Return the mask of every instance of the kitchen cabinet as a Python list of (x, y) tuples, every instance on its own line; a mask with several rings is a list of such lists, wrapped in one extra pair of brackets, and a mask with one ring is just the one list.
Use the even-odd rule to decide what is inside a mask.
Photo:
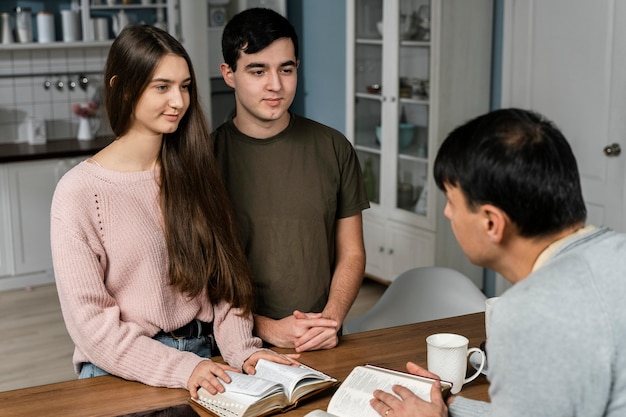
[(455, 126), (489, 110), (492, 0), (347, 0), (347, 87), (346, 132), (359, 157), (371, 206), (364, 216), (365, 241), (367, 254), (366, 273), (390, 281), (406, 269), (436, 264), (462, 270), (463, 256), (450, 256), (448, 245), (457, 245), (449, 228), (442, 220), (442, 198), (432, 179), (432, 166), (439, 143)]
[(54, 282), (50, 244), (50, 207), (56, 184), (63, 174), (84, 158), (67, 158), (5, 164), (0, 167), (0, 180), (3, 186), (0, 195), (0, 229), (4, 229), (0, 243), (0, 290), (17, 288)]
[[(82, 40), (69, 42), (58, 41), (49, 43), (39, 43), (35, 37), (35, 42), (4, 44), (0, 45), (0, 50), (61, 49), (84, 48), (111, 44), (114, 37), (113, 22), (118, 14), (123, 12), (130, 19), (129, 23), (136, 23), (143, 22), (165, 28), (176, 38), (180, 39), (181, 30), (179, 9), (180, 7), (179, 0), (154, 0), (150, 3), (144, 4), (139, 0), (135, 0), (129, 4), (124, 3), (120, 0), (116, 0), (116, 4), (110, 5), (104, 0), (102, 0), (100, 5), (94, 5), (92, 0), (80, 0), (78, 10)], [(103, 17), (109, 21), (109, 39), (95, 41), (92, 18)], [(35, 14), (46, 7), (46, 1), (35, 2), (30, 6), (33, 10), (33, 27), (36, 26)], [(56, 39), (62, 39), (63, 28), (59, 25), (60, 19), (55, 19), (57, 23), (56, 32)]]
[(434, 261), (434, 247), (431, 234), (416, 227), (396, 222), (392, 220), (386, 221), (381, 216), (371, 216), (366, 212), (364, 216), (364, 238), (367, 257), (367, 273), (376, 277), (396, 277), (401, 273), (418, 265), (432, 265)]

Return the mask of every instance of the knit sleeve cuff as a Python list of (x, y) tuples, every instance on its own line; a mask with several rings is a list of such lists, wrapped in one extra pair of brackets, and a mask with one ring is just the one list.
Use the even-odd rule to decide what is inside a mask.
[(471, 400), (457, 395), (449, 408), (449, 417), (486, 417), (491, 415), (491, 407), (489, 403), (481, 401)]

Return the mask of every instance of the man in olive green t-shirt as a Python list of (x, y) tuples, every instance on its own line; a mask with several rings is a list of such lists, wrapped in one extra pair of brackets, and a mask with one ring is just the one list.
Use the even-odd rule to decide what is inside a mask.
[(220, 65), (225, 83), (235, 90), (236, 114), (213, 133), (216, 151), (234, 207), (244, 247), (256, 285), (255, 331), (264, 341), (276, 346), (294, 348), (298, 351), (332, 348), (338, 344), (338, 333), (360, 287), (365, 265), (361, 211), (369, 206), (356, 153), (345, 137), (336, 130), (288, 112), (296, 92), (298, 60), (298, 38), (292, 26), (284, 17), (268, 9), (248, 9), (231, 18), (224, 31), (222, 46), (225, 62)]

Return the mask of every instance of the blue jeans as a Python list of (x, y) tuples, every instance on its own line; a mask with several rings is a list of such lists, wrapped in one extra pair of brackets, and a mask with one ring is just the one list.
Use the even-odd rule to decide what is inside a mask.
[[(209, 358), (212, 356), (211, 346), (212, 346), (212, 336), (204, 336), (197, 338), (187, 338), (179, 339), (166, 335), (161, 334), (154, 336), (154, 339), (167, 346), (175, 348), (181, 351), (185, 351), (192, 352), (202, 357)], [(91, 363), (83, 363), (79, 375), (79, 379), (83, 379), (88, 378), (106, 375), (109, 375), (109, 373)]]

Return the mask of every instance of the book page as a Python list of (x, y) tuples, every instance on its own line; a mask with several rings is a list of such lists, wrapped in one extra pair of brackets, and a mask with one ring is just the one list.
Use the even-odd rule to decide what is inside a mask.
[(262, 359), (260, 359), (255, 367), (256, 371), (255, 377), (258, 377), (276, 382), (283, 386), (288, 397), (290, 397), (298, 383), (303, 381), (303, 379), (310, 378), (315, 382), (334, 379), (312, 368), (302, 365), (298, 367), (280, 364)]
[(250, 375), (229, 371), (225, 371), (231, 378), (231, 382), (227, 384), (220, 380), (225, 388), (227, 393), (238, 393), (253, 396), (258, 398), (266, 396), (283, 390), (282, 386), (278, 383), (254, 375)]
[(381, 417), (371, 406), (370, 401), (373, 397), (373, 392), (377, 389), (392, 393), (392, 385), (402, 385), (409, 389), (419, 397), (430, 402), (430, 392), (432, 384), (426, 380), (403, 373), (370, 366), (356, 366), (333, 396), (328, 407), (328, 412), (339, 417)]

